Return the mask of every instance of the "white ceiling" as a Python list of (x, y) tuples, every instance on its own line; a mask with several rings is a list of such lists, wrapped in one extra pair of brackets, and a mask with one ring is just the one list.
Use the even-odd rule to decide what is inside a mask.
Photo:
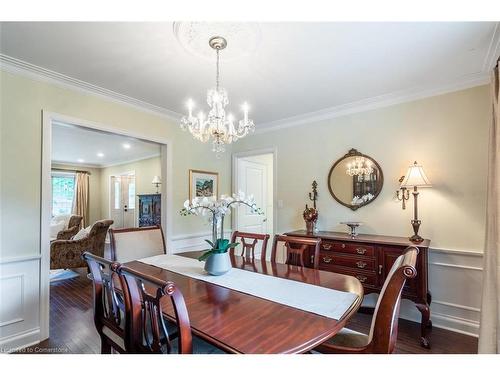
[[(159, 144), (144, 141), (119, 135), (102, 132), (64, 124), (58, 123), (52, 125), (52, 163), (81, 165), (95, 167), (102, 167), (120, 164), (148, 158), (160, 155), (160, 148)], [(123, 145), (125, 144), (131, 145), (126, 149)], [(103, 154), (103, 156), (98, 156), (98, 154)]]
[(312, 23), (208, 24), (180, 25), (184, 32), (175, 36), (180, 24), (166, 23), (52, 23), (15, 22), (1, 24), (0, 53), (115, 92), (165, 110), (173, 117), (185, 112), (185, 100), (191, 97), (204, 108), (206, 89), (214, 85), (214, 57), (206, 56), (208, 49), (193, 53), (204, 44), (210, 34), (220, 33), (228, 37), (228, 49), (222, 52), (222, 84), (229, 93), (230, 106), (235, 114), (239, 114), (239, 104), (247, 100), (251, 107), (251, 116), (259, 129), (316, 112), (322, 113), (379, 98), (390, 98), (418, 92), (436, 92), (443, 89), (484, 83), (499, 51), (500, 30), (495, 22), (376, 23)]

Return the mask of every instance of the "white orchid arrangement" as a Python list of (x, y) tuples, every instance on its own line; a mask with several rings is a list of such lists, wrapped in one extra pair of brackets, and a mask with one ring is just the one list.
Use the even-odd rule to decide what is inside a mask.
[[(244, 192), (240, 191), (232, 196), (221, 195), (219, 200), (215, 196), (209, 197), (195, 197), (192, 201), (186, 200), (184, 203), (184, 207), (180, 212), (181, 216), (196, 215), (209, 215), (209, 221), (212, 225), (212, 241), (206, 240), (210, 245), (212, 249), (208, 249), (198, 260), (203, 260), (213, 253), (225, 253), (231, 248), (236, 247), (239, 243), (229, 243), (229, 240), (224, 239), (224, 216), (231, 213), (231, 207), (243, 205), (250, 207), (252, 213), (263, 215), (263, 211), (257, 206), (253, 195), (246, 196)], [(218, 232), (220, 229), (220, 236), (218, 239)]]

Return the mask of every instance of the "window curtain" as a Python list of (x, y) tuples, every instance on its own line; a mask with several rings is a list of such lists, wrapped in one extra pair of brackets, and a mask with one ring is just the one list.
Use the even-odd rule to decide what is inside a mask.
[(500, 231), (499, 227), (500, 223), (499, 217), (500, 213), (500, 125), (499, 102), (499, 69), (497, 64), (493, 73), (492, 83), (493, 113), (493, 120), (490, 135), (487, 192), (487, 210), (486, 233), (484, 255), (483, 288), (478, 353), (500, 353)]
[(77, 172), (75, 178), (75, 192), (73, 204), (73, 214), (77, 215), (82, 216), (82, 227), (87, 227), (89, 224), (89, 174), (84, 172)]

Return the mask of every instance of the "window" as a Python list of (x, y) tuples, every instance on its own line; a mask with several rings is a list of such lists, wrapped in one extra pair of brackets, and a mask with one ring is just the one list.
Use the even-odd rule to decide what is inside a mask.
[(121, 191), (121, 181), (119, 177), (114, 177), (114, 209), (120, 209), (121, 194), (120, 189)]
[(52, 183), (52, 216), (67, 214), (71, 214), (73, 205), (73, 201), (75, 192), (75, 178), (74, 174), (64, 173), (53, 173), (51, 177)]
[(135, 209), (135, 178), (131, 178), (129, 179), (128, 190), (128, 208), (131, 209)]

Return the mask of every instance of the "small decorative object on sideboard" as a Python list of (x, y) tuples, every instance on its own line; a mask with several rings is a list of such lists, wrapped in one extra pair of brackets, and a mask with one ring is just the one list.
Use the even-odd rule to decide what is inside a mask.
[(305, 209), (303, 213), (303, 217), (306, 223), (306, 229), (308, 233), (312, 233), (318, 230), (316, 227), (318, 216), (318, 212), (316, 206), (316, 202), (318, 194), (317, 193), (317, 182), (314, 180), (312, 184), (312, 192), (309, 193), (309, 199), (313, 202), (313, 206), (311, 209), (306, 203)]
[(424, 240), (418, 233), (421, 222), (418, 218), (418, 197), (419, 193), (416, 187), (430, 187), (432, 186), (424, 171), (422, 166), (415, 161), (409, 168), (406, 175), (401, 177), (400, 181), (401, 183), (400, 188), (402, 192), (402, 199), (399, 198), (399, 192), (397, 195), (398, 199), (402, 200), (404, 210), (405, 206), (404, 202), (409, 198), (408, 188), (413, 187), (414, 205), (414, 217), (411, 223), (415, 234), (409, 238), (411, 242), (420, 243)]
[(340, 222), (340, 224), (342, 224), (347, 225), (350, 229), (350, 234), (351, 238), (355, 238), (358, 234), (356, 231), (356, 228), (363, 224), (361, 223), (363, 222), (348, 221), (344, 221), (346, 222)]
[(138, 215), (139, 227), (161, 225), (161, 194), (145, 194), (141, 195), (138, 195), (139, 201), (139, 211)]

